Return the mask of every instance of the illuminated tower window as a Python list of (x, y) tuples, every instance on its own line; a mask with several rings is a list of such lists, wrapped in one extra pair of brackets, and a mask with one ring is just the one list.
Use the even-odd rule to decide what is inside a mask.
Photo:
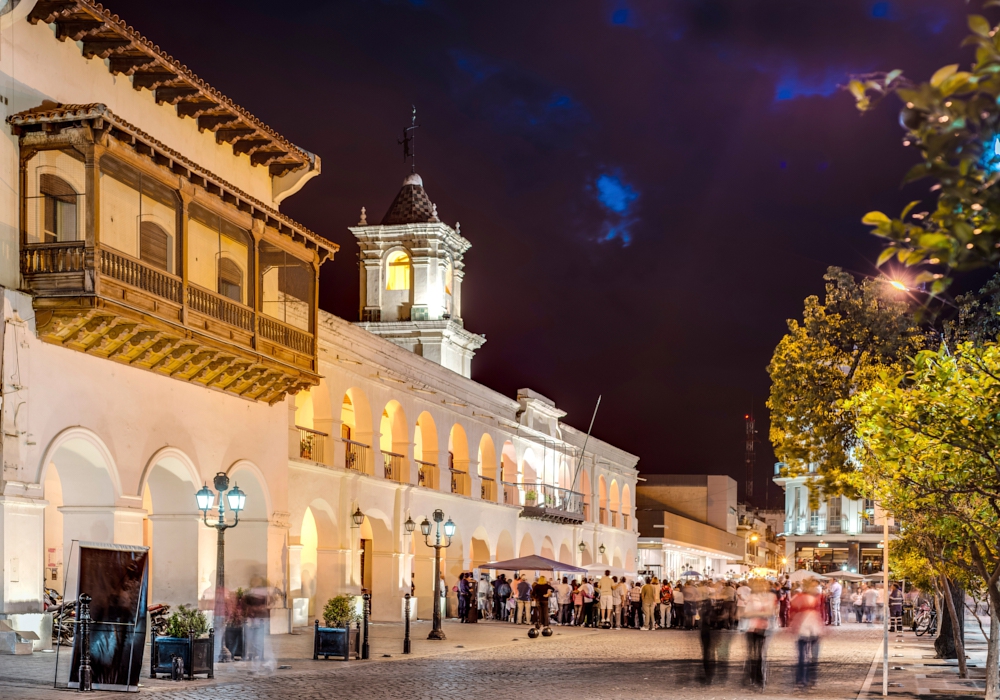
[(411, 285), (410, 269), (411, 270), (409, 255), (402, 251), (395, 251), (388, 256), (386, 264), (387, 290), (409, 290)]

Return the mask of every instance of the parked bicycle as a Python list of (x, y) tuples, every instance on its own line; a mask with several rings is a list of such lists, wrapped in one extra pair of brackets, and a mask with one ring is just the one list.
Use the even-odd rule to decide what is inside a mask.
[(913, 630), (918, 637), (928, 633), (933, 636), (937, 633), (938, 621), (937, 610), (928, 604), (924, 604), (914, 616), (912, 626)]

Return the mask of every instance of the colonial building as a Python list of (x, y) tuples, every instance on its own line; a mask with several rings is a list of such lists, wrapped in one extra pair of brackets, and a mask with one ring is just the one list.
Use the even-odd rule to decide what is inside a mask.
[(638, 458), (568, 426), (554, 402), (527, 388), (508, 398), (470, 380), (472, 358), (485, 339), (464, 329), (460, 294), (470, 241), (441, 220), (416, 174), (409, 176), (381, 222), (351, 227), (361, 247), (361, 319), (354, 324), (317, 309), (318, 270), (338, 247), (280, 212), (280, 204), (321, 172), (321, 158), (297, 147), (92, 0), (23, 0), (6, 4), (0, 15), (0, 110), (8, 127), (0, 143), (0, 284), (2, 288), (2, 471), (0, 477), (0, 616), (17, 616), (16, 628), (44, 630), (43, 586), (74, 591), (74, 542), (87, 541), (148, 545), (151, 551), (150, 601), (213, 607), (216, 533), (203, 525), (193, 494), (222, 471), (247, 494), (239, 525), (226, 533), (227, 586), (270, 585), (272, 631), (281, 632), (316, 615), (330, 594), (371, 589), (375, 618), (399, 619), (402, 595), (415, 585), (421, 614), (429, 614), (433, 553), (404, 527), (441, 508), (458, 526), (444, 566), (448, 580), (487, 561), (534, 553), (572, 564), (621, 564), (637, 556), (632, 502)]
[[(773, 481), (784, 488), (786, 501), (783, 534), (786, 544), (785, 556), (788, 570), (806, 569), (822, 573), (841, 570), (865, 574), (881, 571), (883, 563), (884, 527), (873, 501), (866, 499), (852, 499), (842, 496), (824, 498), (812, 497), (810, 490), (814, 472), (813, 467), (805, 474), (790, 476), (782, 463), (777, 463)], [(890, 536), (899, 533), (898, 525), (890, 523)]]

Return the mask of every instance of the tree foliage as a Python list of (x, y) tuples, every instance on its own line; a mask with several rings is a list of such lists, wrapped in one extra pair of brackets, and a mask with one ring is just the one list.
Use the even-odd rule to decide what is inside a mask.
[(884, 283), (872, 280), (857, 283), (852, 276), (832, 266), (826, 273), (826, 294), (822, 303), (816, 295), (806, 298), (802, 322), (789, 320), (787, 333), (778, 344), (768, 368), (772, 383), (768, 406), (771, 412), (770, 437), (777, 457), (791, 474), (805, 473), (815, 464), (819, 490), (830, 493), (851, 492), (851, 483), (843, 477), (854, 468), (850, 458), (857, 444), (854, 413), (844, 410), (841, 401), (869, 386), (883, 369), (896, 366), (904, 358), (917, 350), (922, 340), (905, 303)]
[[(942, 293), (952, 281), (951, 272), (995, 265), (1000, 259), (1000, 133), (1000, 34), (982, 15), (972, 15), (967, 19), (971, 33), (963, 44), (975, 48), (975, 59), (968, 70), (961, 70), (958, 63), (941, 67), (925, 82), (912, 82), (899, 70), (855, 78), (848, 86), (862, 112), (872, 110), (886, 95), (895, 94), (903, 103), (899, 120), (905, 132), (903, 145), (915, 148), (921, 160), (905, 175), (904, 184), (929, 178), (932, 192), (927, 205), (920, 200), (909, 203), (896, 218), (879, 211), (870, 212), (861, 220), (887, 241), (878, 262), (879, 266), (894, 258), (907, 266), (923, 266), (914, 283), (930, 283), (932, 293)], [(990, 0), (982, 6), (1000, 6), (998, 0)]]

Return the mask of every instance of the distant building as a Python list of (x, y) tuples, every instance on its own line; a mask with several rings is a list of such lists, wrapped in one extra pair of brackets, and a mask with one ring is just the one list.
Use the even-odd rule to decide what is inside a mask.
[(745, 540), (738, 534), (737, 483), (729, 476), (687, 475), (652, 475), (636, 486), (636, 513), (639, 529), (638, 568), (653, 575), (675, 579), (691, 569), (704, 576), (719, 576), (731, 570), (730, 562), (742, 561), (745, 556)]
[[(842, 496), (830, 497), (811, 503), (810, 481), (815, 478), (815, 468), (811, 467), (808, 473), (797, 476), (788, 476), (783, 463), (777, 463), (773, 481), (785, 490), (785, 519), (782, 531), (786, 544), (787, 570), (806, 569), (821, 573), (842, 570), (865, 574), (881, 571), (883, 559), (883, 525), (877, 521), (874, 501), (867, 499), (852, 499)], [(890, 535), (898, 534), (898, 525), (890, 524)]]

